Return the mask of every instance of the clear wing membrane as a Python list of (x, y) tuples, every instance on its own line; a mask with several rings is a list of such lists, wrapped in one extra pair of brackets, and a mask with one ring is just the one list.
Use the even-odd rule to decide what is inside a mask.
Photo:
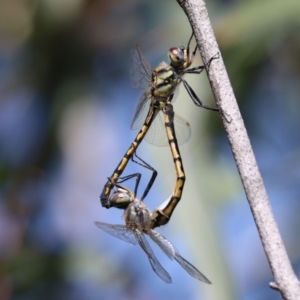
[(130, 65), (130, 71), (131, 83), (134, 89), (144, 89), (148, 87), (151, 81), (152, 70), (150, 65), (146, 58), (143, 55), (138, 45), (132, 49), (130, 54), (131, 58)]
[(195, 267), (191, 264), (185, 259), (177, 252), (176, 251), (174, 259), (181, 265), (181, 267), (193, 277), (205, 283), (210, 284), (212, 283)]
[(181, 145), (185, 144), (190, 138), (191, 134), (191, 128), (190, 123), (180, 116), (175, 113), (174, 116), (174, 123), (175, 131), (177, 139), (178, 144)]
[(150, 234), (150, 237), (162, 250), (169, 258), (174, 259), (180, 264), (183, 269), (193, 277), (205, 283), (210, 284), (212, 283), (195, 267), (180, 255), (179, 253), (170, 241), (169, 241), (163, 236), (157, 232), (153, 230), (151, 230), (149, 236)]
[(112, 236), (120, 239), (124, 241), (133, 245), (137, 245), (137, 241), (134, 236), (133, 231), (129, 230), (125, 225), (115, 225), (102, 222), (95, 222), (95, 225), (104, 231)]
[(176, 251), (171, 243), (164, 237), (160, 234), (154, 230), (151, 230), (149, 235), (150, 237), (162, 250), (171, 260), (173, 260), (175, 256), (175, 251)]
[[(165, 127), (163, 113), (164, 112), (160, 111), (154, 120), (147, 133), (144, 139), (151, 144), (162, 147), (170, 145), (169, 144)], [(178, 145), (182, 145), (187, 142), (190, 138), (191, 134), (191, 127), (188, 121), (176, 114), (174, 116), (174, 122), (175, 132), (177, 140)]]
[(160, 111), (158, 113), (147, 132), (145, 139), (148, 143), (158, 146), (164, 146), (168, 145), (168, 141), (165, 128), (164, 121), (163, 113), (164, 112)]
[(144, 251), (147, 255), (150, 263), (154, 271), (161, 279), (167, 283), (171, 283), (173, 281), (172, 280), (169, 274), (162, 266), (157, 259), (150, 245), (144, 235), (140, 232), (136, 230), (134, 233), (136, 238), (137, 239), (139, 244)]
[(144, 92), (139, 100), (131, 125), (131, 129), (140, 129), (144, 123), (146, 119), (147, 114), (148, 114), (151, 101), (151, 95), (149, 91), (145, 91), (147, 92)]
[[(165, 270), (157, 259), (151, 247), (143, 233), (137, 230), (133, 231), (128, 229), (125, 225), (115, 225), (102, 222), (95, 222), (96, 226), (112, 236), (113, 236), (133, 245), (139, 244), (146, 254), (152, 267), (154, 271), (161, 279), (167, 283), (171, 283), (172, 280), (168, 272)], [(207, 284), (211, 284), (211, 282), (195, 267), (185, 259), (181, 256), (172, 243), (159, 233), (154, 230), (150, 230), (149, 235), (151, 239), (155, 242), (170, 259), (173, 259), (179, 263), (183, 269), (193, 277)]]

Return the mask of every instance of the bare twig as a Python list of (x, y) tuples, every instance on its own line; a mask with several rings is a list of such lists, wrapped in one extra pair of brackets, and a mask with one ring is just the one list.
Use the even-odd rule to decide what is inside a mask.
[(300, 284), (293, 270), (273, 215), (261, 175), (258, 168), (244, 124), (224, 65), (220, 51), (218, 47), (208, 15), (204, 0), (176, 0), (185, 12), (192, 26), (199, 48), (204, 63), (208, 62), (210, 58), (220, 52), (220, 58), (212, 61), (208, 74), (211, 86), (218, 106), (222, 113), (224, 126), (226, 131), (244, 188), (266, 255), (276, 282), (269, 285), (279, 291), (284, 299), (291, 300), (295, 300), (300, 299)]

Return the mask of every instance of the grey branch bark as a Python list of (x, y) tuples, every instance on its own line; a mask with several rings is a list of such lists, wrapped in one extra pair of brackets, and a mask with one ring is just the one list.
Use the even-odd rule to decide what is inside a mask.
[(263, 181), (257, 165), (245, 126), (227, 74), (217, 42), (215, 38), (208, 14), (205, 2), (202, 0), (177, 0), (189, 19), (195, 35), (204, 64), (212, 57), (219, 53), (219, 59), (213, 60), (210, 66), (208, 75), (213, 92), (218, 106), (222, 113), (224, 125), (242, 182), (262, 243), (265, 252), (276, 282), (270, 283), (270, 287), (279, 291), (284, 299), (289, 300), (300, 300), (300, 284), (293, 270), (273, 215)]

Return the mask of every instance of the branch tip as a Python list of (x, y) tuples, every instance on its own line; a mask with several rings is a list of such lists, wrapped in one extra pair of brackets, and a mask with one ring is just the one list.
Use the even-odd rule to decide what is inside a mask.
[(274, 289), (275, 290), (280, 291), (279, 286), (274, 282), (270, 282), (269, 284), (270, 288)]

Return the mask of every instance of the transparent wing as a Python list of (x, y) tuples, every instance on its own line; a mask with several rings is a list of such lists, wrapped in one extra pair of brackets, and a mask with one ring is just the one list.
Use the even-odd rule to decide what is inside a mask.
[(145, 237), (142, 233), (136, 230), (134, 233), (136, 238), (136, 239), (141, 247), (147, 255), (153, 270), (163, 281), (167, 283), (171, 283), (172, 281), (171, 277), (170, 276), (166, 270), (164, 269), (155, 256), (153, 251)]
[(174, 259), (181, 265), (183, 269), (187, 272), (193, 277), (205, 283), (210, 284), (211, 284), (211, 281), (206, 278), (200, 271), (185, 259), (176, 251)]
[(187, 121), (182, 117), (176, 114), (174, 116), (174, 122), (175, 132), (177, 139), (178, 144), (181, 145), (185, 144), (190, 138), (191, 134), (191, 127), (189, 122)]
[(117, 225), (100, 222), (95, 222), (95, 225), (107, 233), (111, 235), (133, 245), (137, 245), (137, 241), (133, 232), (134, 231), (129, 230), (125, 225)]
[(151, 80), (152, 70), (150, 65), (146, 58), (143, 55), (138, 45), (136, 45), (131, 51), (130, 55), (131, 59), (130, 64), (130, 73), (131, 81), (133, 88), (138, 89), (143, 89), (148, 87)]
[[(165, 128), (163, 112), (160, 111), (150, 127), (144, 139), (151, 144), (162, 147), (170, 145), (169, 144)], [(181, 145), (185, 143), (190, 139), (191, 133), (191, 127), (189, 123), (183, 118), (176, 114), (174, 116), (174, 121), (175, 133), (177, 140), (178, 145)]]
[(149, 91), (145, 91), (147, 92), (144, 92), (139, 100), (131, 125), (131, 129), (140, 129), (145, 121), (148, 113), (151, 101), (151, 95)]
[(145, 137), (145, 140), (149, 143), (158, 146), (164, 146), (168, 145), (168, 142), (165, 128), (164, 121), (163, 112), (159, 111), (157, 115), (151, 125)]
[(195, 267), (180, 255), (178, 251), (173, 245), (170, 241), (167, 240), (164, 236), (157, 232), (153, 230), (151, 230), (149, 235), (152, 240), (158, 245), (169, 258), (173, 259), (173, 258), (180, 264), (183, 269), (193, 277), (205, 283), (210, 284), (212, 283)]
[(173, 260), (175, 256), (175, 251), (176, 251), (171, 243), (164, 237), (161, 234), (154, 230), (150, 230), (149, 236), (162, 250), (171, 260)]

